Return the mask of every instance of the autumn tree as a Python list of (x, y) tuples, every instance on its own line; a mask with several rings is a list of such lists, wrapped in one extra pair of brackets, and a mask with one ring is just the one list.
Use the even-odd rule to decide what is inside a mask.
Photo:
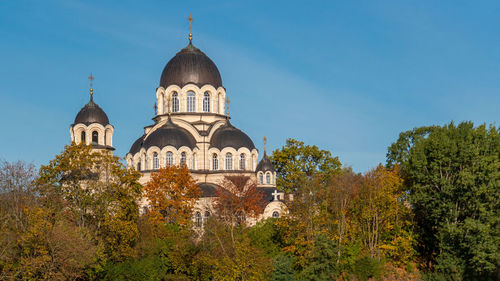
[(390, 235), (390, 230), (400, 227), (397, 225), (403, 220), (402, 213), (409, 208), (404, 206), (404, 202), (402, 195), (402, 180), (399, 176), (398, 166), (388, 169), (380, 165), (376, 168), (371, 170), (365, 175), (358, 194), (354, 203), (354, 218), (360, 230), (360, 238), (372, 258), (380, 258), (380, 250), (384, 248), (386, 243), (397, 237), (397, 234)]
[(0, 279), (3, 280), (13, 279), (22, 269), (18, 266), (20, 254), (18, 243), (20, 235), (28, 229), (30, 225), (26, 211), (27, 208), (36, 204), (36, 197), (33, 191), (33, 182), (36, 177), (36, 170), (34, 166), (20, 161), (14, 162), (0, 161)]
[(140, 175), (137, 171), (128, 169), (115, 157), (106, 152), (93, 151), (89, 146), (73, 144), (65, 147), (64, 151), (48, 164), (41, 167), (36, 184), (36, 188), (43, 206), (56, 214), (63, 213), (78, 227), (82, 230), (88, 231), (90, 236), (94, 238), (94, 242), (98, 248), (98, 258), (102, 263), (108, 260), (119, 261), (135, 255), (134, 247), (138, 237), (137, 221), (139, 213), (137, 203), (140, 199), (142, 188), (138, 181)]
[(194, 204), (201, 194), (200, 190), (191, 176), (186, 166), (168, 166), (159, 170), (151, 175), (151, 180), (144, 186), (145, 196), (148, 201), (149, 207), (148, 214), (152, 222), (156, 224), (164, 222), (182, 225), (186, 225), (190, 223), (192, 218)]
[(217, 198), (214, 205), (218, 218), (230, 227), (233, 244), (234, 242), (234, 227), (238, 225), (245, 225), (248, 218), (249, 219), (256, 219), (263, 210), (263, 204), (262, 200), (263, 194), (257, 187), (256, 183), (245, 176), (225, 176), (225, 178), (221, 181), (220, 186), (216, 191)]
[(328, 226), (332, 235), (337, 241), (337, 262), (339, 264), (344, 246), (348, 241), (349, 236), (354, 239), (353, 233), (351, 233), (353, 222), (352, 212), (354, 201), (358, 193), (363, 180), (363, 175), (354, 173), (351, 168), (344, 168), (340, 174), (337, 174), (330, 178), (327, 186), (325, 208), (326, 206), (326, 214), (329, 218), (328, 222)]

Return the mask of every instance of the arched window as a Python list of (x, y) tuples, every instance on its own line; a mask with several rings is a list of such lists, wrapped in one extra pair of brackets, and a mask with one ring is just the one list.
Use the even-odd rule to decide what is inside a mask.
[(190, 112), (195, 112), (195, 93), (191, 91), (189, 91), (187, 95), (187, 107), (186, 105), (187, 110), (185, 111)]
[(259, 183), (262, 184), (263, 184), (263, 173), (260, 173), (259, 176)]
[(203, 112), (210, 112), (210, 94), (207, 92), (204, 93), (203, 104)]
[(233, 162), (232, 155), (231, 153), (227, 153), (226, 155), (225, 168), (227, 170), (232, 170), (233, 168)]
[(274, 211), (272, 214), (272, 217), (275, 218), (279, 218), (279, 212), (278, 211)]
[(174, 161), (173, 160), (173, 153), (169, 151), (166, 154), (166, 166), (172, 166)]
[(179, 112), (179, 100), (177, 92), (174, 92), (172, 95), (172, 112)]
[(245, 154), (241, 153), (243, 154), (240, 154), (240, 159), (239, 164), (240, 170), (245, 170), (245, 165), (246, 159)]
[(210, 212), (209, 211), (205, 211), (204, 214), (204, 222), (205, 222), (209, 219), (210, 215)]
[(92, 144), (98, 144), (98, 133), (97, 131), (93, 131), (92, 134)]
[(86, 133), (87, 132), (83, 131), (81, 133), (81, 143), (86, 144)]
[(195, 224), (197, 227), (201, 227), (202, 225), (202, 219), (201, 214), (200, 212), (196, 212), (195, 215)]
[(137, 164), (137, 170), (140, 171), (141, 169), (141, 164), (139, 159), (139, 162)]
[(158, 153), (154, 152), (153, 155), (153, 168), (154, 170), (159, 169), (159, 162)]
[(218, 164), (218, 159), (217, 154), (214, 153), (212, 156), (212, 166), (213, 170), (217, 170), (219, 169)]
[(266, 184), (271, 184), (271, 175), (268, 171), (266, 174)]
[(182, 151), (180, 161), (180, 165), (182, 166), (186, 165), (186, 154), (187, 153), (183, 152)]

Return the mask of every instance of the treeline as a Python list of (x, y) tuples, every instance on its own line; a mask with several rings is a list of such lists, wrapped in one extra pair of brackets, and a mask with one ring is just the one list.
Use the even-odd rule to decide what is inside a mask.
[[(140, 173), (125, 168), (116, 157), (92, 152), (89, 147), (71, 145), (47, 165), (39, 169), (21, 162), (13, 163), (3, 162), (0, 167), (0, 280), (369, 280), (500, 280), (500, 136), (498, 127), (464, 123), (441, 126), (424, 127), (401, 133), (398, 140), (389, 147), (386, 165), (380, 165), (364, 174), (359, 174), (344, 166), (328, 151), (291, 139), (281, 148), (273, 152), (271, 159), (276, 169), (278, 189), (294, 196), (285, 198), (289, 213), (279, 218), (262, 221), (252, 227), (248, 223), (262, 211), (261, 194), (254, 183), (243, 177), (228, 177), (223, 181), (211, 213), (196, 221), (192, 219), (193, 209), (200, 193), (185, 167), (170, 167), (159, 170), (144, 187), (138, 183)], [(140, 200), (149, 200), (149, 209), (140, 211)]]

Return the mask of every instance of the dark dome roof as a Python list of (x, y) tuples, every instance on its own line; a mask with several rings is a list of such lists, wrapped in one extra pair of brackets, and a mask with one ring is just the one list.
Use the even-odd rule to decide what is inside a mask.
[(262, 171), (264, 172), (268, 171), (275, 172), (274, 167), (270, 160), (266, 154), (266, 152), (264, 152), (264, 155), (260, 162), (259, 162), (257, 166), (256, 171)]
[(134, 154), (140, 151), (141, 148), (144, 140), (145, 135), (143, 135), (135, 141), (132, 145), (129, 151), (129, 153)]
[(105, 126), (105, 125), (109, 124), (109, 120), (105, 112), (94, 102), (92, 97), (91, 97), (89, 102), (80, 110), (75, 119), (74, 124), (82, 123), (86, 125), (88, 125), (92, 123), (97, 123), (101, 124)]
[(255, 148), (253, 141), (248, 137), (245, 133), (231, 125), (229, 121), (227, 121), (227, 124), (222, 126), (216, 130), (211, 139), (210, 143), (210, 147), (215, 147), (221, 150), (226, 147), (232, 147), (236, 149), (243, 147), (245, 147), (251, 150)]
[(171, 85), (178, 85), (180, 88), (187, 84), (192, 83), (200, 87), (209, 84), (217, 88), (222, 85), (222, 80), (218, 69), (213, 61), (190, 42), (188, 46), (180, 51), (167, 63), (161, 75), (160, 86), (167, 87)]
[(177, 149), (183, 146), (186, 146), (192, 149), (196, 148), (196, 141), (194, 137), (185, 129), (178, 126), (172, 123), (169, 119), (166, 124), (157, 129), (144, 139), (142, 146), (146, 149), (150, 147), (155, 146), (162, 148), (169, 145), (173, 146)]
[(202, 183), (198, 184), (198, 188), (199, 187), (201, 191), (201, 196), (199, 196), (203, 198), (206, 197), (217, 197), (217, 193), (216, 191), (218, 187), (218, 186), (215, 185), (210, 183)]

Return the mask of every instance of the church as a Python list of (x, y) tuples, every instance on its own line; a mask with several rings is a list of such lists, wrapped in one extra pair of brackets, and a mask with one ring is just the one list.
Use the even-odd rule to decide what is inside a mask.
[[(215, 63), (203, 52), (194, 45), (191, 31), (188, 44), (167, 62), (161, 74), (158, 86), (155, 91), (156, 105), (152, 124), (146, 126), (135, 141), (131, 141), (131, 147), (125, 157), (128, 168), (138, 170), (141, 174), (140, 183), (144, 185), (150, 180), (151, 174), (160, 168), (172, 165), (186, 165), (201, 190), (201, 196), (194, 208), (193, 219), (199, 226), (213, 212), (212, 203), (217, 195), (215, 191), (226, 176), (243, 175), (255, 182), (263, 195), (262, 201), (263, 211), (257, 219), (247, 222), (252, 224), (261, 219), (280, 216), (285, 213), (284, 194), (276, 189), (276, 173), (270, 160), (266, 154), (265, 141), (264, 137), (264, 152), (259, 162), (259, 152), (251, 138), (241, 130), (231, 124), (229, 112), (229, 98), (223, 85), (221, 75)], [(110, 123), (107, 114), (94, 102), (92, 84), (93, 77), (91, 73), (90, 101), (80, 110), (70, 128), (71, 140), (77, 144), (92, 145), (93, 149), (104, 150), (113, 153), (114, 148), (112, 143), (114, 128)], [(142, 200), (142, 207), (147, 207), (147, 202)]]

